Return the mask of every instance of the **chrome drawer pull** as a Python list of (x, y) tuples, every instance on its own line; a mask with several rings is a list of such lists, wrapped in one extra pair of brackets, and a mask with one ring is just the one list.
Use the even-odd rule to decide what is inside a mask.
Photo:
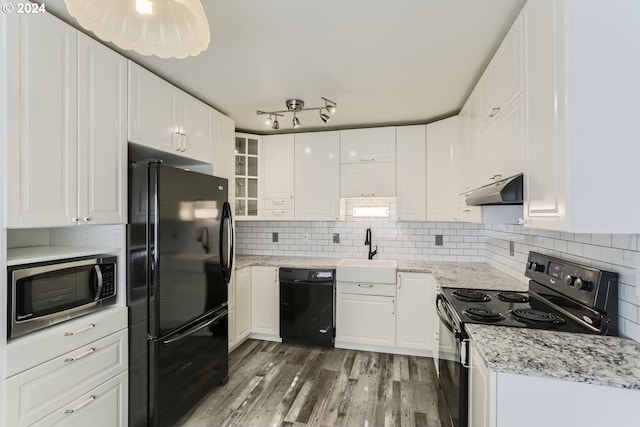
[(96, 325), (95, 324), (91, 324), (87, 326), (79, 329), (75, 331), (69, 332), (67, 332), (63, 335), (68, 336), (72, 336), (80, 334), (95, 328)]
[(359, 287), (367, 288), (371, 288), (374, 286), (370, 284), (358, 284)]
[(64, 411), (64, 414), (69, 415), (74, 413), (78, 411), (92, 402), (96, 399), (96, 395), (91, 395), (87, 400), (80, 404), (76, 407), (72, 409), (68, 409)]
[(76, 361), (88, 356), (96, 351), (96, 348), (91, 348), (85, 352), (79, 354), (70, 358), (66, 358), (63, 362), (68, 363)]

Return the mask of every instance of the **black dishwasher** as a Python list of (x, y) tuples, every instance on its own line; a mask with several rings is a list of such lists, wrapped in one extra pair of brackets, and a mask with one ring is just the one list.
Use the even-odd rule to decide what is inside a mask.
[(286, 268), (280, 268), (279, 272), (280, 282), (280, 335), (284, 343), (305, 344), (326, 347), (334, 347), (335, 325), (334, 305), (335, 297), (335, 270)]

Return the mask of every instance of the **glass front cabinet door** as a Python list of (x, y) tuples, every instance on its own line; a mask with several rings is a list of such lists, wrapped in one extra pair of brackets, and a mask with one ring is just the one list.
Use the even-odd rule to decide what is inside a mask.
[(259, 164), (260, 137), (261, 136), (241, 133), (237, 133), (235, 140), (235, 219), (257, 219), (259, 214), (258, 204), (259, 196)]

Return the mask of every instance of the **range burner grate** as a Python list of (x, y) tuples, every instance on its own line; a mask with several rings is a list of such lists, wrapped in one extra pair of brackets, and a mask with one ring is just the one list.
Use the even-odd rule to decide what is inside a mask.
[(462, 312), (474, 320), (485, 321), (489, 321), (493, 322), (503, 320), (505, 317), (500, 313), (494, 310), (480, 307), (471, 307), (462, 311)]
[(452, 295), (458, 299), (462, 301), (471, 302), (483, 302), (488, 301), (491, 299), (487, 293), (479, 291), (467, 289), (460, 289), (453, 292)]
[(516, 303), (525, 303), (529, 301), (529, 296), (525, 294), (514, 292), (501, 292), (496, 296), (502, 301)]
[(516, 309), (510, 311), (510, 314), (517, 320), (527, 324), (536, 325), (545, 325), (549, 326), (560, 325), (565, 323), (564, 319), (551, 313), (545, 312), (539, 310), (531, 309)]

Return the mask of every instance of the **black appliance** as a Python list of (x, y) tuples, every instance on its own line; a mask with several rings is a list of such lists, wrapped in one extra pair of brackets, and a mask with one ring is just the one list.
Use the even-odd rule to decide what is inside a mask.
[(167, 166), (158, 161), (145, 161), (132, 164), (129, 170), (129, 202), (127, 296), (129, 308), (129, 426), (134, 427), (148, 427), (173, 426), (186, 412), (215, 386), (226, 382), (228, 374), (228, 334), (227, 287), (231, 272), (233, 255), (233, 235), (230, 205), (227, 201), (227, 180)]
[(13, 266), (8, 266), (8, 307), (7, 338), (11, 339), (21, 335), (95, 311), (104, 306), (116, 303), (116, 281), (117, 261), (115, 257), (87, 258), (67, 259)]
[(334, 347), (335, 333), (335, 314), (334, 310), (335, 292), (335, 270), (280, 268), (279, 272), (280, 282), (280, 335), (284, 343), (305, 344), (326, 347)]
[(487, 324), (514, 327), (544, 329), (566, 332), (617, 336), (618, 332), (618, 301), (617, 274), (530, 251), (525, 272), (526, 277), (530, 278), (528, 292), (470, 289), (442, 288), (436, 300), (436, 308), (440, 318), (439, 347), (439, 383), (448, 409), (449, 425), (456, 427), (466, 427), (468, 423), (468, 338), (464, 327), (465, 323)]

